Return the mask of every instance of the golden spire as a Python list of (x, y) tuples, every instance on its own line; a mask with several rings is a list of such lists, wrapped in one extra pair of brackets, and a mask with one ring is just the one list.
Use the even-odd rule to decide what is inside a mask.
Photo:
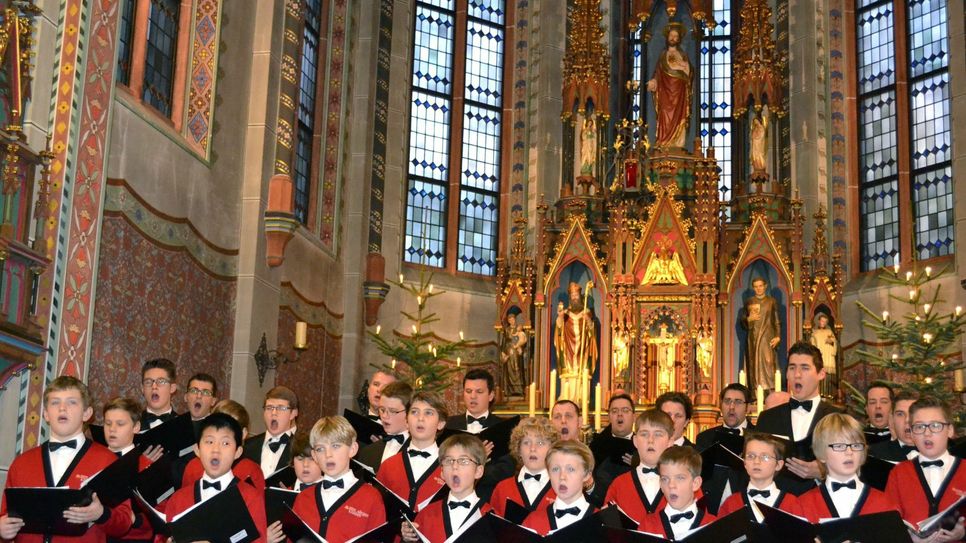
[(735, 105), (734, 114), (736, 118), (744, 115), (751, 104), (757, 112), (767, 104), (770, 111), (779, 116), (783, 116), (781, 82), (785, 60), (777, 58), (775, 43), (772, 38), (773, 28), (771, 21), (771, 10), (766, 0), (748, 0), (741, 9), (741, 25), (734, 63), (733, 84)]
[(600, 9), (600, 0), (576, 0), (569, 16), (570, 30), (568, 37), (568, 50), (564, 58), (563, 118), (568, 118), (575, 108), (583, 112), (588, 102), (593, 104), (595, 112), (606, 118), (609, 117), (609, 71), (610, 57), (603, 41), (604, 32), (601, 26), (602, 16)]

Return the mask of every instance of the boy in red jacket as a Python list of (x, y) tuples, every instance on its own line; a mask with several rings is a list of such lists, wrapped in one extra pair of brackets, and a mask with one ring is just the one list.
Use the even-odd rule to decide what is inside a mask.
[(197, 503), (201, 503), (215, 496), (230, 486), (237, 486), (255, 526), (259, 533), (256, 543), (264, 543), (266, 539), (266, 520), (264, 495), (249, 484), (242, 484), (232, 471), (233, 462), (242, 455), (242, 428), (235, 419), (224, 413), (215, 413), (205, 418), (199, 427), (200, 436), (194, 448), (195, 454), (199, 457), (205, 473), (200, 480), (175, 492), (167, 502), (165, 511), (168, 522)]
[(551, 504), (556, 496), (550, 485), (549, 476), (546, 465), (546, 457), (552, 443), (559, 439), (560, 435), (548, 419), (541, 417), (532, 417), (521, 420), (511, 433), (509, 448), (514, 459), (520, 467), (517, 475), (506, 478), (497, 484), (490, 498), (490, 504), (495, 514), (502, 516), (506, 516), (506, 501), (512, 501), (531, 511)]
[(797, 497), (778, 488), (773, 479), (784, 465), (783, 442), (769, 434), (749, 432), (745, 439), (744, 452), (744, 465), (749, 477), (749, 484), (744, 491), (734, 493), (727, 498), (718, 513), (722, 517), (745, 507), (751, 520), (759, 524), (763, 522), (760, 511), (751, 507), (750, 501), (755, 501), (800, 517), (805, 517), (804, 511)]
[(605, 499), (606, 504), (615, 503), (634, 521), (641, 523), (647, 514), (653, 513), (663, 507), (665, 502), (661, 487), (658, 465), (661, 455), (670, 445), (674, 430), (672, 419), (663, 411), (656, 409), (651, 409), (640, 414), (635, 422), (635, 429), (632, 438), (640, 459), (640, 463), (637, 468), (616, 478), (610, 486)]
[[(446, 439), (440, 447), (440, 459), (443, 477), (449, 490), (447, 499), (432, 502), (416, 515), (413, 525), (432, 543), (442, 543), (454, 535), (463, 532), (490, 511), (490, 506), (479, 498), (475, 491), (476, 482), (483, 476), (486, 451), (483, 442), (477, 437), (458, 433)], [(402, 527), (402, 540), (409, 542), (419, 541), (418, 536), (408, 524), (404, 523)]]
[(384, 504), (380, 493), (372, 486), (356, 478), (350, 467), (350, 461), (358, 451), (357, 434), (345, 417), (336, 416), (323, 418), (316, 422), (311, 431), (312, 458), (321, 468), (323, 476), (319, 484), (311, 485), (301, 492), (294, 502), (293, 510), (302, 520), (329, 542), (340, 543), (361, 535), (377, 527), (386, 521)]
[[(140, 430), (141, 406), (134, 400), (127, 398), (115, 398), (103, 406), (104, 433), (109, 449), (119, 457), (135, 449), (134, 437)], [(135, 542), (142, 541), (146, 542), (153, 540), (154, 533), (152, 527), (143, 513), (137, 513), (130, 531), (121, 538), (122, 541)], [(142, 471), (151, 465), (156, 458), (149, 458), (143, 454), (138, 453), (138, 470)]]
[(538, 508), (528, 515), (524, 521), (523, 526), (544, 535), (566, 527), (595, 512), (595, 508), (588, 502), (584, 494), (584, 489), (591, 483), (594, 466), (593, 454), (587, 446), (577, 440), (562, 440), (554, 443), (549, 449), (546, 459), (552, 488), (556, 495), (555, 500), (547, 506)]
[(713, 522), (716, 518), (697, 503), (695, 493), (700, 490), (702, 482), (701, 474), (702, 458), (696, 450), (689, 446), (671, 446), (662, 453), (658, 463), (661, 489), (667, 504), (659, 511), (647, 515), (639, 526), (639, 530), (659, 535), (672, 540), (682, 539), (698, 528)]
[[(232, 467), (232, 473), (242, 481), (251, 485), (260, 492), (265, 492), (266, 483), (260, 465), (249, 459), (243, 457), (236, 460)], [(226, 399), (218, 402), (213, 409), (212, 413), (222, 413), (230, 416), (238, 422), (242, 430), (243, 442), (248, 438), (250, 419), (246, 409), (240, 404), (234, 400)], [(199, 458), (194, 457), (187, 463), (182, 476), (181, 487), (193, 485), (203, 477), (204, 470)]]
[[(890, 472), (885, 494), (896, 503), (904, 520), (914, 525), (950, 506), (966, 488), (966, 468), (960, 459), (952, 456), (948, 451), (948, 444), (954, 433), (951, 410), (946, 403), (934, 397), (923, 397), (912, 404), (910, 410), (912, 439), (919, 452), (918, 458), (901, 462)], [(928, 539), (932, 542), (941, 543), (961, 540), (966, 532), (961, 515), (952, 529), (941, 529)], [(921, 540), (913, 534), (913, 541)]]
[[(84, 424), (94, 415), (87, 386), (74, 377), (62, 376), (53, 380), (43, 394), (43, 418), (49, 426), (51, 436), (48, 442), (22, 453), (11, 463), (5, 488), (24, 487), (51, 487), (64, 486), (78, 490), (84, 481), (110, 465), (118, 457), (108, 449), (84, 436)], [(92, 523), (83, 535), (75, 537), (54, 536), (48, 539), (54, 543), (98, 543), (106, 541), (106, 537), (121, 537), (128, 532), (134, 520), (129, 500), (112, 509), (103, 506), (94, 493), (91, 504), (82, 507), (76, 506), (65, 511), (64, 517), (69, 523), (82, 524)], [(24, 524), (23, 519), (7, 516), (6, 494), (0, 507), (0, 540), (15, 540), (19, 543), (38, 543), (45, 540), (44, 534), (19, 533)]]
[(826, 415), (814, 428), (812, 448), (817, 460), (826, 466), (827, 474), (824, 483), (800, 496), (799, 500), (809, 521), (814, 523), (825, 518), (842, 518), (875, 513), (898, 509), (894, 502), (882, 492), (859, 481), (858, 472), (866, 458), (867, 446), (862, 426), (851, 416), (838, 413)]

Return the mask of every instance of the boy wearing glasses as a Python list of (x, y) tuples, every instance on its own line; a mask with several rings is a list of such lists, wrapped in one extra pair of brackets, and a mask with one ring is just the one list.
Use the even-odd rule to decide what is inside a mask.
[(345, 542), (376, 528), (386, 521), (384, 504), (380, 493), (372, 486), (358, 479), (350, 469), (350, 460), (358, 452), (357, 435), (349, 422), (341, 416), (321, 418), (313, 427), (310, 434), (313, 460), (321, 467), (323, 477), (319, 484), (309, 486), (298, 495), (293, 506), (294, 512), (313, 529), (329, 542)]
[(266, 428), (266, 432), (254, 436), (245, 441), (243, 457), (250, 459), (260, 465), (263, 474), (266, 478), (279, 469), (288, 465), (291, 460), (291, 452), (290, 441), (297, 429), (295, 422), (298, 416), (298, 399), (293, 390), (283, 386), (277, 386), (268, 391), (263, 407), (263, 415)]
[(665, 505), (658, 469), (658, 463), (663, 452), (669, 447), (674, 430), (672, 419), (665, 412), (655, 409), (651, 409), (640, 414), (635, 423), (636, 427), (632, 439), (640, 459), (640, 464), (636, 469), (617, 478), (609, 488), (604, 503), (615, 503), (631, 518), (640, 524), (646, 515), (655, 512)]
[(401, 381), (394, 381), (383, 388), (380, 393), (378, 404), (375, 408), (385, 433), (381, 440), (363, 447), (355, 459), (375, 472), (382, 463), (400, 451), (404, 446), (408, 445), (409, 437), (407, 421), (407, 413), (413, 392), (410, 385)]
[[(704, 451), (719, 442), (723, 443), (737, 455), (740, 451), (739, 438), (755, 428), (747, 419), (747, 412), (751, 397), (750, 389), (739, 383), (730, 383), (719, 393), (719, 407), (723, 424), (703, 431), (696, 438), (696, 446), (699, 451)], [(711, 477), (703, 481), (703, 491), (707, 499), (708, 510), (714, 514), (718, 514), (719, 508), (723, 501), (744, 485), (744, 474), (716, 465)]]
[(861, 482), (858, 473), (866, 458), (867, 446), (862, 426), (857, 420), (848, 415), (836, 413), (824, 417), (815, 427), (812, 445), (815, 456), (826, 468), (827, 474), (823, 483), (799, 497), (803, 509), (810, 522), (817, 523), (820, 519), (853, 517), (898, 509), (894, 502), (884, 493)]
[(214, 377), (206, 373), (196, 373), (189, 379), (188, 386), (184, 396), (184, 399), (189, 411), (192, 420), (197, 431), (198, 423), (212, 412), (213, 407), (217, 402), (217, 384)]
[[(490, 510), (490, 506), (478, 496), (475, 490), (475, 484), (483, 475), (486, 453), (483, 442), (476, 437), (464, 434), (456, 434), (444, 440), (439, 450), (443, 478), (449, 490), (447, 499), (433, 502), (418, 513), (413, 524), (426, 538), (430, 543), (441, 543), (470, 527)], [(419, 541), (418, 534), (405, 522), (402, 527), (402, 540), (409, 542)]]
[(783, 443), (778, 439), (768, 434), (756, 433), (747, 433), (743, 454), (745, 468), (750, 479), (745, 491), (733, 494), (727, 498), (719, 511), (719, 516), (725, 516), (745, 507), (751, 521), (759, 524), (764, 521), (758, 510), (751, 507), (750, 501), (755, 501), (800, 517), (806, 516), (799, 501), (794, 495), (781, 491), (774, 482), (775, 475), (784, 467)]
[(142, 366), (141, 375), (142, 391), (145, 401), (145, 409), (141, 416), (141, 430), (147, 430), (153, 428), (177, 416), (172, 407), (172, 398), (177, 389), (175, 364), (170, 360), (163, 358), (147, 360)]
[(560, 434), (552, 425), (549, 420), (543, 417), (532, 417), (521, 420), (511, 433), (509, 448), (514, 459), (520, 467), (519, 472), (514, 476), (508, 477), (497, 484), (490, 498), (490, 504), (497, 515), (505, 518), (507, 502), (512, 501), (530, 511), (552, 504), (556, 496), (550, 485), (549, 476), (546, 464), (546, 457), (551, 445), (560, 438)]
[(632, 437), (634, 428), (634, 402), (629, 394), (614, 394), (608, 404), (609, 425), (594, 437), (589, 446), (594, 455), (596, 467), (594, 474), (594, 494), (604, 496), (612, 482), (622, 475), (632, 470), (632, 454), (620, 454), (620, 450), (633, 451)]
[[(912, 438), (919, 452), (918, 458), (901, 462), (890, 473), (885, 493), (898, 505), (900, 513), (904, 520), (914, 525), (950, 506), (966, 488), (966, 467), (962, 466), (961, 460), (952, 456), (947, 449), (949, 441), (954, 435), (951, 411), (946, 403), (934, 397), (927, 396), (916, 401), (910, 408)], [(964, 519), (960, 515), (954, 527), (941, 529), (925, 540), (912, 535), (914, 541), (944, 542), (961, 540), (966, 534)]]

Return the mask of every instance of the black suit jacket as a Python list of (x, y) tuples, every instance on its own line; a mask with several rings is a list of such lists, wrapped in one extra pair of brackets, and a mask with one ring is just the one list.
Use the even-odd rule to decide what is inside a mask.
[[(457, 415), (451, 416), (447, 419), (446, 428), (461, 430), (467, 430), (467, 422), (466, 418), (467, 414), (465, 411)], [(504, 419), (490, 412), (486, 419), (483, 421), (482, 426), (484, 429), (494, 425), (504, 420)]]
[(902, 446), (898, 440), (889, 440), (891, 441), (881, 442), (871, 445), (869, 451), (869, 455), (891, 462), (899, 462), (907, 460), (907, 454), (902, 450)]
[(867, 443), (870, 447), (875, 444), (892, 440), (891, 431), (887, 428), (883, 429), (877, 428), (871, 425), (867, 425), (863, 430)]
[[(360, 448), (355, 458), (355, 460), (377, 471), (382, 463), (382, 456), (384, 453), (387, 442), (381, 440), (369, 444)], [(409, 444), (409, 440), (406, 439), (399, 450), (405, 450)]]
[[(699, 433), (696, 437), (695, 446), (699, 451), (703, 451), (713, 445), (718, 441), (717, 437), (717, 433), (724, 428), (724, 425), (714, 426)], [(746, 433), (756, 431), (755, 425), (749, 420), (742, 434), (745, 435)], [(742, 451), (734, 451), (739, 453)]]
[[(595, 458), (594, 483), (593, 491), (587, 495), (589, 501), (597, 507), (602, 507), (604, 499), (611, 483), (619, 476), (632, 470), (634, 465), (639, 463), (636, 453), (632, 453), (631, 464), (624, 462), (622, 457), (615, 457), (615, 451), (620, 451), (614, 446), (614, 442), (618, 440), (629, 443), (632, 441), (613, 436), (610, 424), (594, 437), (589, 446)], [(623, 445), (623, 442), (616, 445)]]
[[(841, 412), (837, 408), (825, 401), (820, 400), (805, 439), (797, 442), (793, 441), (790, 403), (786, 403), (764, 411), (758, 416), (756, 431), (784, 436), (792, 443), (792, 450), (786, 451), (786, 457), (794, 457), (807, 461), (814, 461), (815, 457), (811, 447), (812, 435), (817, 422), (829, 414)], [(776, 476), (776, 483), (779, 488), (798, 496), (815, 487), (815, 481), (803, 479), (791, 473), (786, 467)]]
[[(707, 510), (713, 514), (717, 515), (725, 489), (730, 483), (730, 489), (732, 493), (738, 492), (747, 486), (748, 479), (747, 473), (743, 471), (739, 472), (716, 465), (712, 476), (702, 480), (702, 490), (707, 498), (705, 504)], [(695, 445), (698, 451), (703, 451), (711, 447), (719, 441), (718, 435), (725, 426), (720, 425), (708, 429), (698, 434)], [(743, 435), (755, 431), (755, 427), (749, 420)], [(732, 451), (739, 454), (743, 451)]]
[[(244, 442), (243, 453), (242, 457), (250, 459), (257, 464), (261, 464), (261, 456), (263, 447), (267, 433), (262, 433), (251, 437)], [(280, 469), (289, 465), (292, 459), (291, 452), (291, 442), (283, 444), (282, 452), (278, 462), (273, 471)]]

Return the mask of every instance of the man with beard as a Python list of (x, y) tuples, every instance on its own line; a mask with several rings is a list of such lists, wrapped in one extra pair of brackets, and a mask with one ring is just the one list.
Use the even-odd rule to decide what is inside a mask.
[(864, 433), (869, 446), (882, 442), (886, 442), (892, 440), (891, 423), (891, 416), (894, 397), (894, 392), (888, 384), (882, 381), (873, 381), (866, 392), (866, 412), (869, 424), (864, 429)]
[(669, 22), (664, 30), (666, 47), (659, 57), (651, 79), (646, 84), (647, 90), (654, 95), (656, 122), (656, 147), (661, 148), (684, 148), (691, 114), (693, 69), (684, 51), (680, 48), (682, 36), (685, 32), (684, 26), (678, 22)]
[(248, 458), (260, 465), (264, 476), (267, 478), (277, 470), (286, 466), (291, 462), (291, 437), (297, 432), (296, 421), (298, 414), (298, 399), (294, 391), (284, 386), (277, 386), (268, 391), (263, 406), (263, 415), (266, 428), (266, 432), (251, 437), (245, 441), (243, 457)]
[[(755, 428), (747, 419), (747, 412), (751, 399), (750, 389), (739, 383), (731, 383), (722, 390), (719, 396), (719, 405), (723, 424), (703, 431), (696, 438), (696, 446), (699, 451), (705, 451), (719, 442), (738, 456), (742, 455), (742, 436)], [(720, 505), (731, 494), (746, 485), (746, 473), (732, 470), (716, 465), (712, 476), (703, 481), (702, 487), (707, 499), (706, 505), (709, 511), (716, 515)]]
[(206, 373), (196, 373), (189, 379), (188, 386), (184, 396), (184, 399), (189, 411), (194, 428), (196, 437), (197, 437), (201, 421), (210, 414), (214, 406), (217, 402), (217, 385), (214, 377)]
[(635, 448), (632, 441), (634, 421), (634, 402), (628, 394), (623, 393), (614, 395), (610, 398), (608, 410), (610, 424), (594, 437), (590, 444), (590, 448), (595, 458), (594, 485), (594, 496), (604, 497), (611, 482), (619, 476), (631, 470), (636, 463), (633, 459)]

